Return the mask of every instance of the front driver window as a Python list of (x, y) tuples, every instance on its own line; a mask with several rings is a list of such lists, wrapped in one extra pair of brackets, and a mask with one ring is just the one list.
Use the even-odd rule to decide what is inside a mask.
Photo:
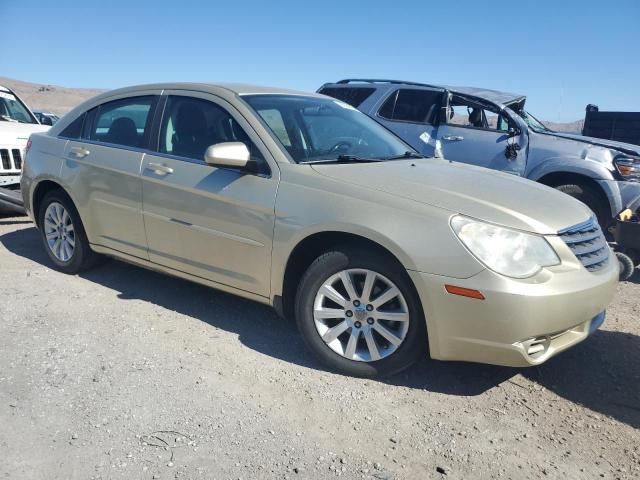
[(165, 110), (161, 127), (159, 152), (204, 161), (204, 155), (207, 148), (212, 145), (225, 142), (242, 142), (250, 149), (252, 160), (262, 160), (261, 154), (245, 132), (230, 114), (223, 108), (209, 101), (191, 97), (169, 96)]

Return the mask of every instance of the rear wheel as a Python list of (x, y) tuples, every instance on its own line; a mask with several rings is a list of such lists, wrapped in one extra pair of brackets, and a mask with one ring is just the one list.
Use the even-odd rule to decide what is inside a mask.
[(556, 186), (555, 188), (579, 200), (589, 207), (594, 213), (603, 231), (606, 232), (612, 221), (612, 219), (609, 207), (607, 203), (602, 197), (592, 186), (584, 184), (567, 184)]
[(85, 232), (78, 213), (68, 196), (59, 189), (46, 194), (41, 203), (39, 214), (39, 220), (40, 232), (46, 252), (57, 269), (65, 273), (74, 274), (86, 269), (93, 265), (98, 256), (90, 248)]
[(426, 327), (422, 309), (412, 284), (406, 272), (395, 260), (371, 251), (363, 251), (346, 247), (322, 255), (314, 261), (302, 278), (296, 298), (296, 320), (300, 331), (306, 343), (322, 362), (331, 369), (349, 375), (367, 377), (390, 375), (407, 368), (426, 350)]

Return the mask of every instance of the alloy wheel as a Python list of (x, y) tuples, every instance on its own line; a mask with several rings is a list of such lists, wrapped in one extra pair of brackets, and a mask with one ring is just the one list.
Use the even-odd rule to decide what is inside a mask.
[(366, 269), (347, 269), (334, 274), (322, 284), (315, 297), (313, 314), (315, 326), (324, 343), (341, 356), (350, 360), (368, 362), (380, 360), (394, 353), (404, 341), (409, 327), (410, 316), (406, 300), (398, 287), (386, 277), (374, 271)]
[(68, 262), (72, 257), (75, 249), (76, 241), (75, 231), (72, 219), (68, 212), (63, 205), (57, 202), (52, 202), (47, 208), (44, 215), (44, 231), (48, 247), (55, 258), (63, 262)]

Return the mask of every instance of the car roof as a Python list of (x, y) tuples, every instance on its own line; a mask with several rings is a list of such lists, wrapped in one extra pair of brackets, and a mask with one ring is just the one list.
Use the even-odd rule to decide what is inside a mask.
[(238, 83), (204, 83), (182, 82), (167, 82), (165, 83), (147, 84), (131, 86), (105, 92), (100, 96), (111, 96), (115, 94), (125, 94), (129, 92), (133, 93), (140, 90), (188, 90), (208, 92), (216, 94), (230, 94), (239, 95), (262, 94), (296, 95), (315, 96), (320, 96), (314, 93), (295, 90)]
[(481, 98), (496, 104), (507, 105), (519, 102), (526, 99), (525, 95), (516, 94), (489, 89), (475, 87), (453, 86), (446, 86), (446, 88), (453, 93), (457, 93), (470, 96)]
[(384, 85), (388, 88), (394, 88), (399, 85), (403, 86), (433, 88), (445, 89), (453, 93), (477, 97), (499, 105), (507, 105), (525, 100), (526, 96), (524, 95), (483, 88), (459, 86), (438, 85), (398, 80), (376, 79), (346, 79), (336, 82), (323, 85), (323, 87), (330, 86), (344, 86), (356, 84), (380, 86)]

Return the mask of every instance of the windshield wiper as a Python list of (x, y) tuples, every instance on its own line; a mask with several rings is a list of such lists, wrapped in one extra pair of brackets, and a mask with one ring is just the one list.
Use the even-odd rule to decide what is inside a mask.
[(336, 163), (365, 163), (378, 162), (383, 161), (383, 159), (369, 158), (364, 158), (351, 155), (342, 154), (335, 158), (328, 158), (299, 162), (302, 164), (313, 164)]
[(411, 158), (415, 159), (426, 158), (428, 158), (423, 155), (411, 151), (407, 151), (402, 154), (384, 158), (384, 160), (390, 160), (407, 159)]

